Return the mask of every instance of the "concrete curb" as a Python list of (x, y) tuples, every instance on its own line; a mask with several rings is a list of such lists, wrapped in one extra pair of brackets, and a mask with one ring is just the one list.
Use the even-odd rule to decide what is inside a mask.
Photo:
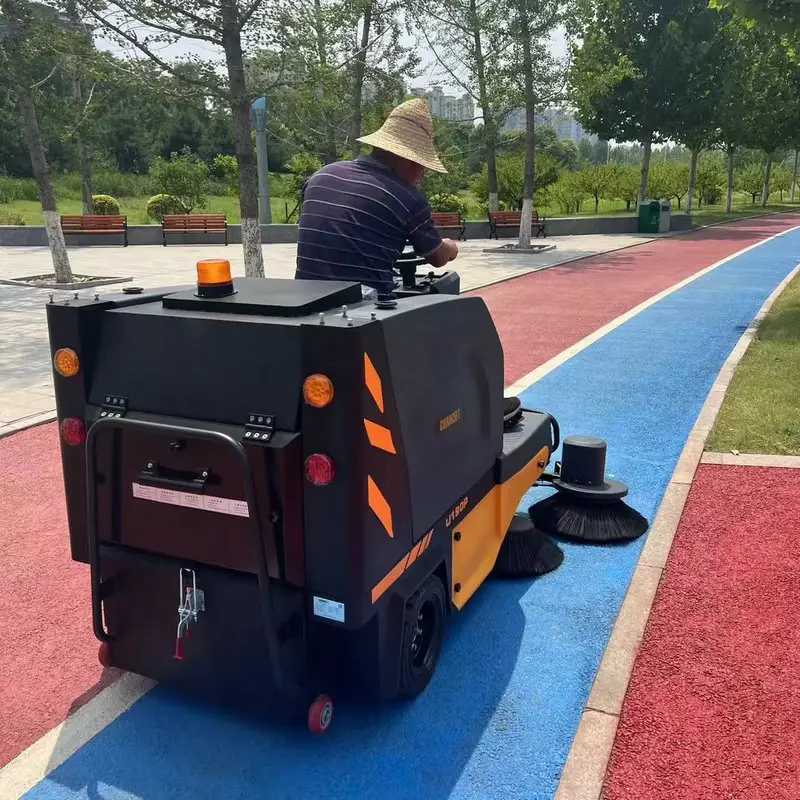
[(745, 466), (779, 468), (800, 468), (800, 456), (763, 454), (726, 453), (716, 452), (704, 452), (700, 463), (729, 466)]
[(0, 426), (0, 439), (27, 429), (40, 426), (55, 421), (57, 418), (56, 410), (52, 410), (32, 415), (13, 422), (6, 425)]
[(705, 442), (714, 424), (734, 372), (756, 334), (759, 325), (785, 287), (800, 271), (800, 262), (792, 272), (775, 288), (739, 340), (721, 369), (684, 447), (634, 572), (599, 668), (561, 776), (554, 800), (600, 800), (619, 720), (637, 652), (643, 636), (696, 469), (702, 458)]

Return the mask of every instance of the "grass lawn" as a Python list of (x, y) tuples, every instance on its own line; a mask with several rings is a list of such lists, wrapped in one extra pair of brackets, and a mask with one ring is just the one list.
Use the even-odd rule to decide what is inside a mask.
[[(772, 212), (800, 208), (800, 204), (775, 203), (763, 208), (758, 204), (752, 205), (747, 196), (734, 196), (734, 204), (731, 214), (726, 214), (722, 205), (707, 206), (693, 211), (693, 227), (729, 220), (761, 215)], [(19, 214), (27, 225), (43, 225), (39, 201), (16, 200), (7, 204), (0, 204), (0, 220), (4, 217), (3, 212)], [(209, 196), (205, 209), (197, 209), (195, 213), (225, 213), (229, 224), (238, 224), (240, 219), (238, 198), (233, 196)], [(145, 210), (148, 197), (119, 197), (120, 211), (127, 216), (130, 225), (155, 224), (147, 218)], [(293, 212), (295, 204), (293, 198), (271, 197), (273, 223), (285, 223), (287, 212)], [(558, 208), (538, 207), (539, 213), (548, 218), (568, 216), (594, 217), (594, 201), (586, 201), (582, 213), (568, 215)], [(602, 200), (599, 205), (599, 216), (611, 216), (632, 215), (633, 211), (627, 211), (624, 202)], [(468, 190), (460, 194), (467, 204), (467, 218), (474, 220), (485, 219), (474, 196)], [(58, 202), (59, 214), (81, 214), (81, 204), (79, 199), (65, 199)], [(673, 205), (673, 214), (684, 212)]]
[(783, 291), (758, 329), (757, 335), (737, 368), (716, 423), (705, 449), (716, 452), (726, 452), (735, 449), (741, 452), (786, 455), (800, 455), (800, 318), (800, 275)]

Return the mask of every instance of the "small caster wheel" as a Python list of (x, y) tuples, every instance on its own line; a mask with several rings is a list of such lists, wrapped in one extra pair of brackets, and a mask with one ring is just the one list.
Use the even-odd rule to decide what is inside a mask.
[(308, 728), (312, 733), (320, 735), (325, 733), (329, 727), (333, 717), (333, 702), (327, 695), (319, 695), (311, 705), (308, 712)]
[(101, 665), (106, 668), (111, 667), (111, 659), (110, 646), (106, 641), (100, 644), (98, 651), (98, 660)]

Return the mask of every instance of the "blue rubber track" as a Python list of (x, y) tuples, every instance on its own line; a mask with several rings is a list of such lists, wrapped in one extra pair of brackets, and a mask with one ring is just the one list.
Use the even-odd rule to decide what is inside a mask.
[[(380, 710), (337, 706), (332, 730), (320, 739), (301, 731), (250, 722), (179, 699), (163, 686), (154, 689), (27, 794), (31, 800), (203, 798), (294, 800), (359, 798), (381, 800), (487, 800), (539, 800), (553, 796), (600, 661), (646, 537), (625, 546), (564, 545), (565, 559), (561, 569), (536, 581), (487, 582), (449, 628), (441, 662), (429, 689), (412, 704)], [(630, 484), (629, 502), (652, 521), (693, 424), (725, 359), (772, 290), (798, 263), (800, 231), (778, 237), (741, 255), (650, 307), (530, 387), (521, 397), (527, 406), (551, 411), (561, 423), (562, 432), (602, 436), (609, 442), (608, 473)], [(542, 496), (533, 489), (521, 507)]]

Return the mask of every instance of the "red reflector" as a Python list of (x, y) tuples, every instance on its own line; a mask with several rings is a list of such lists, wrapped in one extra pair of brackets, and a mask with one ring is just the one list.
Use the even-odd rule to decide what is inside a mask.
[(322, 454), (313, 454), (306, 459), (305, 466), (305, 470), (306, 478), (312, 483), (317, 486), (324, 486), (328, 484), (333, 480), (335, 472), (333, 462), (329, 456)]
[(71, 445), (80, 445), (86, 440), (86, 430), (84, 422), (77, 418), (65, 418), (61, 424), (61, 435), (66, 442)]

